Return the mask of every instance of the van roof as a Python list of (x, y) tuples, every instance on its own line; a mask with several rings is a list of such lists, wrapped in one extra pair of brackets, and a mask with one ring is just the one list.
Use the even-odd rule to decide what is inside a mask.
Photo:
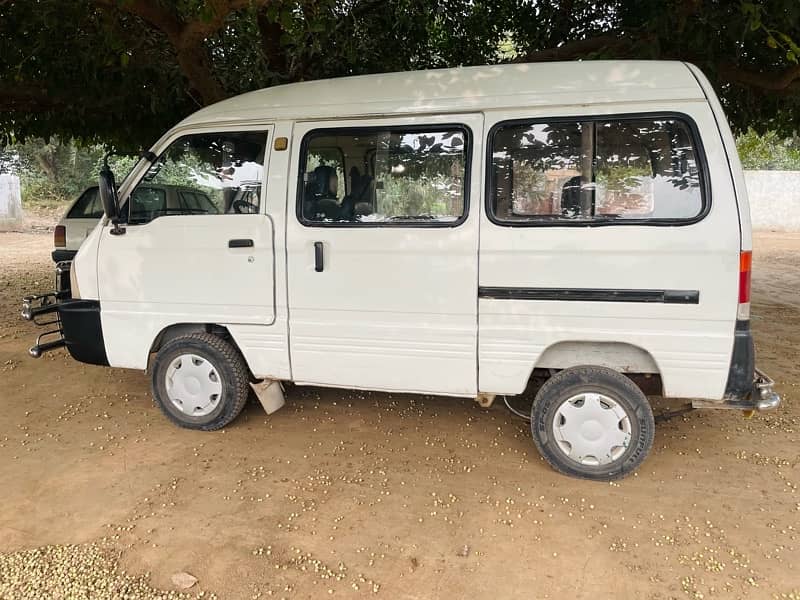
[(367, 75), (303, 82), (271, 87), (243, 94), (204, 108), (185, 119), (181, 126), (258, 120), (340, 118), (375, 115), (465, 112), (522, 107), (579, 105), (623, 102), (705, 100), (703, 91), (687, 64), (675, 61), (578, 61), (571, 62), (521, 63), (502, 65), (454, 68)]

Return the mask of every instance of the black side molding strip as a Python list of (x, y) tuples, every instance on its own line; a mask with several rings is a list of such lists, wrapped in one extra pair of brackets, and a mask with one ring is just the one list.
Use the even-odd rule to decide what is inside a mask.
[(505, 287), (478, 287), (479, 298), (554, 301), (614, 302), (631, 302), (681, 304), (699, 304), (699, 290), (669, 290), (623, 289), (579, 288), (527, 288)]

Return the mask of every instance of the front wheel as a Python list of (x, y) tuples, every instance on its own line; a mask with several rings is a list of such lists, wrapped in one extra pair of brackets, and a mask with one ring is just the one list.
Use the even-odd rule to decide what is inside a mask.
[(532, 406), (531, 425), (534, 441), (541, 454), (552, 467), (563, 474), (585, 479), (607, 481), (624, 477), (640, 466), (652, 448), (655, 429), (654, 418), (649, 402), (640, 389), (630, 379), (615, 371), (604, 367), (582, 366), (563, 370), (551, 377), (539, 390)]
[(152, 388), (154, 397), (162, 412), (174, 423), (185, 428), (209, 431), (224, 427), (234, 420), (244, 407), (249, 395), (248, 370), (241, 355), (235, 347), (224, 339), (209, 333), (193, 333), (174, 338), (165, 344), (157, 353), (152, 372)]

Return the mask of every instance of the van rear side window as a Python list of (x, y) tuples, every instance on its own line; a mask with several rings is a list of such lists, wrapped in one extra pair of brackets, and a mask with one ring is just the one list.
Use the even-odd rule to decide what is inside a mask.
[(638, 117), (540, 121), (503, 123), (493, 129), (491, 144), (489, 215), (496, 223), (516, 225), (582, 225), (692, 222), (701, 217), (707, 209), (699, 147), (688, 121), (676, 117), (642, 116)]

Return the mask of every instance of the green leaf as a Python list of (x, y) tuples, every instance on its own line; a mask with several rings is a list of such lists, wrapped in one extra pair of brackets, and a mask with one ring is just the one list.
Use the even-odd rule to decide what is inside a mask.
[(120, 54), (120, 64), (123, 68), (128, 66), (130, 59), (130, 57), (128, 53), (124, 52)]
[(768, 47), (773, 49), (777, 48), (777, 42), (775, 38), (771, 35), (767, 38), (767, 45)]

